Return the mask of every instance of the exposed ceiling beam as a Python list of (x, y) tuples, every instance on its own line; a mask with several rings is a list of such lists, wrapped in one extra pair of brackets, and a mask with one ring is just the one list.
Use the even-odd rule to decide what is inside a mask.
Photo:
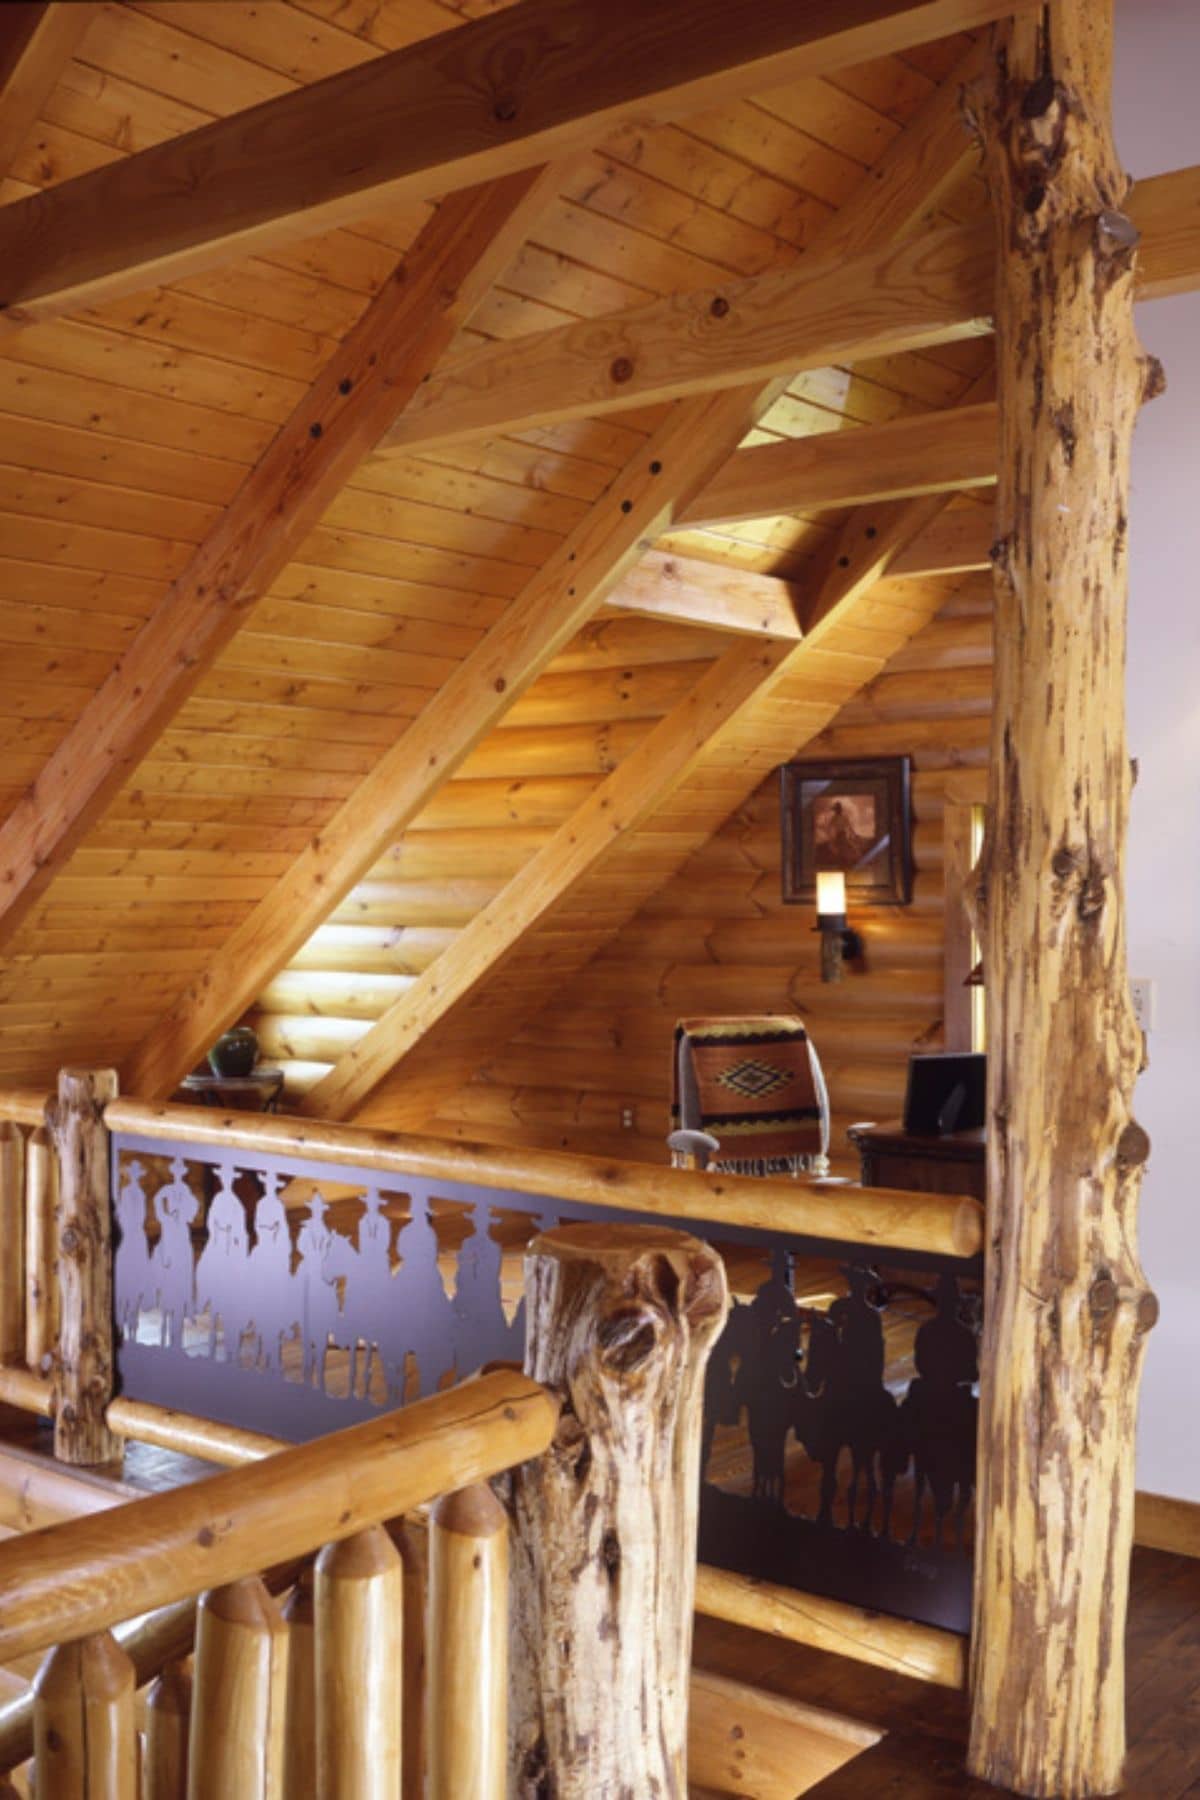
[(799, 585), (778, 577), (651, 549), (608, 596), (608, 608), (654, 619), (663, 618), (727, 632), (790, 639), (800, 638), (797, 608), (802, 595)]
[[(484, 733), (492, 728), (571, 634), (629, 573), (643, 545), (664, 528), (727, 459), (777, 391), (770, 384), (729, 393), (720, 404), (702, 398), (682, 405), (635, 458), (408, 733), (382, 760), (145, 1040), (137, 1058), (122, 1074), (128, 1091), (165, 1095), (227, 1025), (235, 1021), (441, 786)], [(837, 241), (852, 251), (915, 226), (929, 199), (964, 167), (974, 152), (958, 115), (960, 75), (974, 64), (974, 51), (932, 95), (836, 216)]]
[(645, 126), (898, 51), (1027, 8), (1033, 0), (785, 0), (738, 7), (725, 0), (526, 0), (519, 5), (382, 56), (12, 204), (0, 213), (0, 299), (14, 322), (25, 322), (178, 279), (188, 272), (315, 234), (399, 202), (442, 194), (585, 148), (628, 123)]
[(127, 1090), (150, 1098), (168, 1093), (226, 1026), (239, 1016), (392, 842), (591, 615), (640, 553), (643, 542), (669, 527), (677, 500), (689, 498), (744, 436), (773, 394), (737, 390), (675, 408), (486, 635), (231, 937), (136, 1052), (122, 1079)]
[(242, 624), (254, 603), (270, 586), (509, 261), (547, 197), (551, 176), (534, 170), (452, 196), (442, 205), (291, 416), (36, 779), (0, 827), (0, 943), (8, 937)]
[(48, 4), (32, 0), (11, 1), (0, 9), (0, 181), (9, 174), (17, 156), (37, 122), (63, 70), (72, 59), (99, 7), (85, 0), (70, 4), (55, 0)]
[(885, 424), (825, 433), (739, 450), (681, 517), (684, 525), (707, 525), (848, 506), (866, 505), (923, 494), (994, 484), (997, 464), (997, 414), (993, 402), (897, 419)]
[(575, 884), (599, 867), (610, 850), (668, 800), (721, 729), (789, 654), (787, 644), (741, 640), (724, 652), (689, 693), (571, 815), (490, 904), (469, 923), (452, 944), (309, 1092), (299, 1110), (329, 1119), (351, 1118), (382, 1078), (437, 1029), (486, 980), (495, 975), (526, 932), (543, 922)]
[(993, 236), (989, 225), (952, 226), (849, 257), (807, 254), (795, 265), (692, 293), (672, 295), (611, 315), (527, 335), (458, 358), (433, 377), (380, 447), (381, 452), (432, 447), (695, 394), (717, 388), (988, 333), (993, 289)]
[[(810, 629), (802, 642), (737, 643), (715, 662), (692, 690), (570, 816), (537, 854), (402, 997), (376, 1021), (307, 1096), (300, 1110), (326, 1118), (386, 1119), (399, 1129), (412, 1129), (433, 1115), (439, 1100), (469, 1077), (492, 1033), (508, 1038), (545, 992), (534, 935), (543, 924), (553, 930), (556, 916), (686, 782), (704, 784), (705, 772), (731, 759), (744, 793), (731, 793), (727, 782), (715, 783), (710, 816), (701, 827), (700, 841), (753, 790), (769, 768), (794, 749), (799, 730), (790, 712), (790, 737), (760, 733), (756, 751), (745, 749), (746, 727), (816, 660), (837, 626), (853, 621), (856, 608), (879, 576), (945, 502), (937, 495), (895, 505), (868, 556), (833, 556)], [(610, 922), (590, 937), (586, 925), (577, 940), (579, 967), (617, 927)], [(840, 692), (809, 718), (813, 734), (832, 718), (847, 697)], [(664, 878), (660, 867), (622, 910), (628, 917)], [(568, 972), (556, 958), (552, 980), (559, 984)], [(690, 844), (678, 853), (677, 868), (696, 845)]]
[[(768, 376), (842, 363), (989, 332), (994, 284), (993, 240), (990, 225), (948, 227), (864, 253), (809, 255), (793, 266), (686, 294), (676, 294), (598, 319), (555, 328), (481, 349), (454, 361), (433, 377), (379, 448), (383, 454), (517, 431), (582, 415), (594, 416)], [(1200, 169), (1187, 169), (1138, 186), (1131, 201), (1131, 217), (1144, 231), (1137, 269), (1139, 297), (1152, 298), (1200, 286)]]
[[(730, 633), (798, 641), (803, 634), (804, 591), (801, 583), (690, 557), (651, 550), (608, 597), (608, 608), (649, 618), (666, 619)], [(983, 505), (944, 510), (946, 495), (938, 489), (930, 498), (942, 503), (929, 509), (929, 522), (892, 558), (888, 573), (893, 579), (951, 574), (989, 567), (993, 534), (991, 509)], [(877, 547), (899, 501), (856, 508), (839, 541)]]

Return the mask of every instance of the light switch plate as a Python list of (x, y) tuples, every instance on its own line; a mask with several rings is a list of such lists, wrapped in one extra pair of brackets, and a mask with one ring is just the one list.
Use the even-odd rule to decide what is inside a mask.
[(1142, 1030), (1147, 1033), (1155, 1027), (1156, 984), (1152, 979), (1131, 979), (1130, 988), (1135, 1015)]

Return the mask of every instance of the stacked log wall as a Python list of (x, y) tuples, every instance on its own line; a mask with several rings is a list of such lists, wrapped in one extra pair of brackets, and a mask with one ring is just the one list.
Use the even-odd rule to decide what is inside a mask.
[(794, 1011), (806, 1018), (827, 1074), (833, 1111), (833, 1159), (839, 1172), (854, 1172), (845, 1133), (849, 1123), (899, 1114), (909, 1054), (943, 1046), (943, 811), (947, 778), (966, 768), (985, 767), (991, 703), (991, 599), (985, 576), (959, 585), (933, 620), (802, 754), (807, 758), (910, 754), (912, 762), (914, 884), (911, 906), (851, 909), (851, 922), (864, 938), (864, 955), (839, 984), (822, 984), (813, 913), (781, 900), (778, 782), (773, 774), (542, 1015), (522, 1028), (442, 1109), (429, 1128), (448, 1135), (661, 1161), (669, 1101), (671, 1031), (679, 1016)]

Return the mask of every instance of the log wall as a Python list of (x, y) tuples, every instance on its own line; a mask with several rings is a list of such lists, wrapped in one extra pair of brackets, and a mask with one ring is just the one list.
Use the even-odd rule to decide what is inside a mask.
[(821, 985), (818, 946), (808, 909), (781, 904), (777, 783), (774, 775), (569, 985), (550, 1010), (523, 1028), (429, 1124), (432, 1132), (662, 1161), (669, 1095), (671, 1030), (678, 1016), (797, 1009), (808, 1019), (830, 1083), (836, 1169), (854, 1171), (844, 1143), (848, 1123), (898, 1114), (909, 1053), (942, 1046), (944, 920), (942, 819), (946, 780), (957, 770), (986, 766), (991, 696), (991, 601), (985, 577), (958, 585), (943, 577), (947, 598), (938, 615), (802, 754), (814, 757), (910, 753), (913, 760), (914, 890), (910, 908), (852, 910), (851, 921), (865, 939), (865, 955), (839, 985)]

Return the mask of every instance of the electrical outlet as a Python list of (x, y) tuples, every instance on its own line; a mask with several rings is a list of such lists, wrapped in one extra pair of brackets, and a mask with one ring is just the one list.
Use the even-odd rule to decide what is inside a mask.
[(635, 1129), (636, 1121), (635, 1109), (629, 1105), (621, 1109), (621, 1123), (622, 1129), (629, 1130)]
[(1155, 1020), (1156, 985), (1154, 981), (1149, 979), (1132, 979), (1130, 983), (1131, 996), (1136, 1019), (1143, 1032), (1149, 1032), (1154, 1028)]

